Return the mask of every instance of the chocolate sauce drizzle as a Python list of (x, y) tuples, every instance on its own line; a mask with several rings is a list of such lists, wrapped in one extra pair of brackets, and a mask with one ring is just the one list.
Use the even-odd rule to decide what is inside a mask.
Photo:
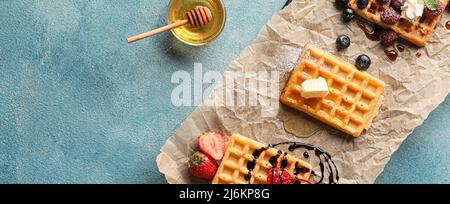
[[(270, 148), (274, 148), (281, 145), (289, 145), (288, 150), (292, 152), (299, 148), (303, 148), (307, 150), (314, 151), (314, 155), (319, 159), (320, 175), (320, 180), (315, 183), (319, 184), (323, 182), (325, 174), (325, 168), (328, 173), (328, 184), (337, 184), (339, 180), (339, 173), (337, 168), (334, 162), (331, 157), (331, 155), (320, 148), (310, 144), (298, 142), (283, 142), (275, 144), (271, 144), (266, 147), (259, 149), (255, 150), (252, 154), (254, 160), (247, 163), (248, 174), (244, 178), (250, 182), (252, 172), (255, 166), (257, 160), (262, 152), (267, 150)], [(287, 152), (283, 152), (280, 150), (278, 150), (277, 154), (269, 158), (269, 162), (273, 167), (277, 167), (279, 163), (279, 158), (281, 157), (279, 166), (282, 170), (277, 172), (281, 183), (283, 183), (282, 177), (283, 169), (287, 167), (287, 162), (286, 158)], [(300, 173), (306, 173), (310, 171), (310, 169), (303, 167), (296, 161), (295, 168), (293, 173), (296, 178)], [(274, 180), (275, 168), (272, 168), (272, 185)], [(309, 158), (309, 153), (305, 151), (303, 154), (305, 158)], [(319, 176), (313, 171), (310, 173), (314, 176)], [(295, 183), (299, 184), (302, 183), (297, 180)]]
[(309, 158), (309, 154), (306, 150), (303, 154), (304, 158), (307, 159)]
[(269, 149), (269, 147), (265, 147), (265, 148), (258, 149), (256, 150), (252, 153), (253, 159), (252, 161), (247, 162), (248, 175), (247, 173), (244, 177), (246, 181), (250, 184), (251, 180), (251, 176), (254, 168), (256, 164), (256, 162), (262, 152), (268, 149)]

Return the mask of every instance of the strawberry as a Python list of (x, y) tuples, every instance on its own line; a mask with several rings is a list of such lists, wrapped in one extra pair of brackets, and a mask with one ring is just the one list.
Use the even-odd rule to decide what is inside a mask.
[(188, 169), (191, 174), (201, 179), (209, 180), (213, 179), (214, 176), (217, 170), (217, 165), (216, 161), (212, 158), (210, 156), (206, 155), (201, 152), (197, 151), (191, 156), (189, 161), (188, 164)]
[(292, 184), (296, 181), (295, 180), (288, 172), (283, 169), (278, 167), (273, 167), (275, 168), (269, 169), (267, 179), (267, 183), (270, 184)]
[(209, 132), (207, 133), (201, 134), (198, 139), (198, 145), (201, 151), (206, 154), (210, 156), (214, 159), (217, 160), (221, 160), (223, 157), (225, 149), (225, 139), (223, 135), (219, 132)]

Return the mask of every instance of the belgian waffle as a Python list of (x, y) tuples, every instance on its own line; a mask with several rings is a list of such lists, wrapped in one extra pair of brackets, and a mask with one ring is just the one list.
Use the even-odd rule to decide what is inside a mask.
[[(307, 44), (297, 66), (292, 72), (283, 92), (280, 98), (281, 102), (286, 105), (304, 112), (317, 119), (355, 137), (359, 137), (364, 129), (368, 129), (371, 125), (372, 120), (377, 113), (383, 97), (384, 89), (384, 83), (378, 79), (364, 72), (357, 70), (355, 66), (329, 53), (315, 47), (311, 45)], [(330, 93), (322, 98), (316, 98), (306, 99), (301, 96), (301, 85), (306, 79), (322, 77), (326, 79), (329, 87)]]
[[(214, 184), (263, 184), (267, 183), (268, 171), (275, 165), (279, 165), (284, 162), (286, 165), (285, 170), (299, 179), (308, 180), (312, 172), (312, 168), (310, 164), (304, 161), (282, 152), (274, 148), (270, 148), (266, 145), (256, 141), (240, 135), (234, 134), (230, 138), (222, 161), (212, 182)], [(270, 158), (276, 158), (275, 162)], [(250, 169), (248, 163), (252, 163)], [(258, 151), (258, 155), (254, 153)], [(301, 168), (301, 172), (297, 170)]]
[[(440, 16), (434, 17), (430, 17), (422, 16), (420, 19), (412, 20), (401, 18), (400, 22), (394, 25), (388, 25), (382, 22), (380, 16), (384, 9), (388, 4), (384, 5), (376, 1), (378, 0), (368, 0), (368, 6), (362, 10), (357, 7), (357, 0), (349, 0), (348, 6), (354, 10), (358, 15), (371, 22), (394, 31), (401, 37), (410, 42), (420, 47), (424, 47), (427, 42), (440, 18)], [(445, 8), (447, 5), (449, 0), (441, 0)]]

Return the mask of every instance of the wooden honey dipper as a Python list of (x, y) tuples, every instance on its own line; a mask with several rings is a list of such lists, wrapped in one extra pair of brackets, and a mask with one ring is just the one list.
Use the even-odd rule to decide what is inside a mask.
[(153, 30), (140, 34), (136, 35), (132, 37), (128, 38), (128, 43), (132, 43), (139, 40), (173, 29), (184, 25), (189, 24), (194, 28), (201, 28), (211, 22), (212, 18), (212, 14), (209, 8), (202, 6), (197, 6), (197, 7), (188, 12), (187, 13), (187, 18), (183, 20), (179, 20), (174, 23)]

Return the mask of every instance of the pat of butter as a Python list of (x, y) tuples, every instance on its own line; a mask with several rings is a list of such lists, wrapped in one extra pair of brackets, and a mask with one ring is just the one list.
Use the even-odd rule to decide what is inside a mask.
[(302, 88), (301, 92), (301, 96), (308, 99), (311, 98), (320, 98), (326, 96), (329, 92), (328, 85), (325, 79), (321, 77), (320, 77), (316, 79), (310, 79), (305, 81), (301, 84)]

